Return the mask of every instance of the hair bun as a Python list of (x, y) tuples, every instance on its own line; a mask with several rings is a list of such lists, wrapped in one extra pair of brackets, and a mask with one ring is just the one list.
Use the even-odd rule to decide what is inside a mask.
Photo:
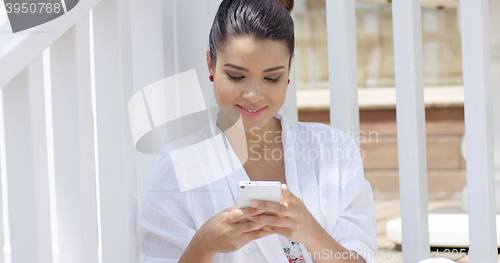
[(280, 0), (285, 6), (289, 13), (291, 13), (294, 6), (294, 0)]

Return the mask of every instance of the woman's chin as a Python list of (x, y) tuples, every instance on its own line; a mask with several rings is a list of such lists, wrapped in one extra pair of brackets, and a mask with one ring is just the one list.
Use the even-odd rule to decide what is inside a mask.
[(267, 114), (264, 114), (256, 118), (250, 118), (241, 114), (239, 111), (233, 108), (221, 107), (221, 112), (222, 110), (223, 115), (219, 115), (220, 119), (219, 120), (219, 125), (227, 129), (233, 126), (245, 131), (247, 133), (258, 133), (262, 129), (266, 129), (266, 126), (272, 127), (273, 124), (268, 123), (274, 119)]
[(269, 122), (273, 119), (271, 118), (264, 120), (266, 121), (262, 120), (250, 119), (250, 120), (243, 117), (243, 125), (246, 133), (260, 133), (260, 129), (261, 131), (262, 129), (267, 130), (267, 127), (272, 127)]

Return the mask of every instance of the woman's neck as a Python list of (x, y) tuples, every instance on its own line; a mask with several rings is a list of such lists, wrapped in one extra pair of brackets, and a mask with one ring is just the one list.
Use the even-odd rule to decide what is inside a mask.
[(219, 112), (217, 120), (217, 125), (227, 136), (231, 135), (235, 138), (243, 139), (242, 135), (244, 134), (247, 144), (247, 146), (256, 145), (264, 145), (269, 144), (269, 141), (275, 141), (278, 136), (281, 136), (282, 129), (280, 120), (274, 117), (271, 118), (265, 125), (260, 128), (254, 128), (249, 131), (243, 132), (243, 124), (240, 119), (237, 121), (231, 120), (223, 113)]
[(247, 132), (246, 134), (247, 144), (250, 148), (251, 145), (258, 145), (262, 146), (271, 144), (271, 145), (275, 142), (277, 137), (281, 136), (282, 130), (281, 124), (279, 119), (273, 117), (261, 128), (252, 130), (252, 132)]
[(228, 117), (219, 113), (217, 120), (217, 126), (223, 131), (233, 150), (243, 165), (250, 160), (254, 160), (260, 154), (265, 153), (266, 150), (281, 149), (282, 146), (281, 141), (282, 131), (281, 123), (279, 119), (273, 117), (259, 130), (255, 129), (251, 132), (245, 132), (240, 118), (236, 123), (230, 121)]

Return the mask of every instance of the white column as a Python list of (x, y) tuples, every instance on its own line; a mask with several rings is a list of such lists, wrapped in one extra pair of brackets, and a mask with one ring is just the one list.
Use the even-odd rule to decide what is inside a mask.
[(200, 0), (185, 1), (179, 0), (171, 0), (171, 5), (169, 8), (172, 14), (166, 18), (172, 20), (172, 31), (171, 29), (172, 42), (170, 46), (168, 62), (174, 64), (169, 68), (172, 70), (168, 76), (194, 69), (196, 71), (207, 107), (217, 106), (213, 92), (213, 83), (208, 80), (209, 74), (207, 64), (206, 55), (209, 45), (209, 29), (211, 25), (209, 12), (213, 7), (214, 1)]
[[(469, 262), (497, 262), (496, 251), (495, 197), (493, 142), (493, 114), (491, 80), (491, 63), (489, 25), (488, 0), (461, 0), (461, 24), (465, 104), (466, 152), (467, 150), (467, 179), (469, 226), (469, 254), (474, 253)], [(489, 251), (488, 255), (479, 251)]]
[[(287, 88), (286, 97), (283, 107), (285, 111), (285, 117), (293, 121), (298, 121), (298, 117), (297, 94), (297, 83), (296, 64), (297, 58), (296, 55), (292, 61), (290, 73), (290, 83)], [(293, 10), (292, 12), (292, 19), (293, 17)]]
[(135, 150), (128, 118), (128, 100), (133, 96), (133, 74), (132, 65), (130, 0), (102, 0), (93, 10), (95, 64), (97, 143), (100, 207), (102, 254), (103, 262), (110, 262), (133, 263), (139, 262), (139, 253), (136, 235), (137, 205), (137, 182), (135, 166)]
[(7, 184), (7, 193), (2, 193), (8, 200), (8, 215), (10, 236), (11, 256), (12, 262), (52, 262), (52, 253), (48, 172), (47, 159), (47, 147), (43, 75), (43, 62), (41, 54), (24, 70), (3, 88), (2, 114), (0, 123), (2, 133), (0, 137), (2, 162), (2, 172), (6, 172)]
[[(163, 30), (164, 30), (162, 6), (164, 1), (150, 0), (132, 0), (131, 16), (133, 73), (133, 87), (134, 93), (138, 92), (147, 86), (166, 77), (164, 74), (164, 61)], [(140, 213), (144, 199), (146, 195), (157, 155), (149, 154), (145, 154), (135, 150), (137, 181), (138, 209)], [(170, 17), (170, 13), (164, 15)]]
[(94, 157), (94, 147), (91, 86), (90, 73), (89, 19), (88, 13), (83, 16), (81, 20), (52, 45), (50, 50), (51, 60), (51, 87), (54, 151), (55, 186), (56, 192), (58, 235), (59, 262), (90, 263), (98, 262), (97, 208), (96, 201), (96, 183)]
[[(393, 1), (393, 13), (394, 41), (397, 108), (398, 159), (399, 169), (402, 227), (402, 244), (403, 254), (410, 253), (413, 257), (404, 259), (404, 262), (416, 262), (430, 257), (428, 216), (426, 145), (425, 122), (425, 108), (423, 94), (423, 65), (422, 46), (421, 9), (419, 0)], [(417, 252), (419, 256), (412, 254)]]
[(328, 49), (328, 58), (330, 94), (330, 120), (331, 126), (349, 134), (355, 139), (359, 146), (358, 134), (359, 130), (359, 116), (358, 97), (357, 74), (356, 36), (355, 13), (355, 0), (327, 0), (326, 5)]
[[(492, 94), (493, 102), (500, 102), (500, 14), (500, 0), (489, 0), (490, 39), (491, 45), (492, 87)], [(493, 115), (494, 137), (495, 175), (496, 187), (495, 191), (496, 193), (496, 212), (500, 214), (500, 103), (493, 103)]]

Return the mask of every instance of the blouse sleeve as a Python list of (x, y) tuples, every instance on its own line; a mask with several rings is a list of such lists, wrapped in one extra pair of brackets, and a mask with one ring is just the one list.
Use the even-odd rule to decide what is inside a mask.
[(339, 161), (340, 179), (339, 217), (332, 235), (338, 242), (346, 248), (357, 253), (364, 258), (367, 263), (376, 263), (375, 253), (377, 253), (376, 234), (376, 221), (373, 197), (371, 186), (364, 176), (361, 154), (356, 143), (351, 137), (344, 133), (340, 140), (339, 144), (345, 143), (343, 158)]
[(156, 162), (149, 188), (144, 201), (142, 210), (137, 221), (137, 236), (141, 252), (144, 256), (144, 263), (172, 263), (177, 262), (187, 247), (190, 241), (196, 232), (195, 224), (188, 210), (190, 199), (189, 194), (180, 192), (173, 167), (170, 157), (168, 153), (160, 156)]

